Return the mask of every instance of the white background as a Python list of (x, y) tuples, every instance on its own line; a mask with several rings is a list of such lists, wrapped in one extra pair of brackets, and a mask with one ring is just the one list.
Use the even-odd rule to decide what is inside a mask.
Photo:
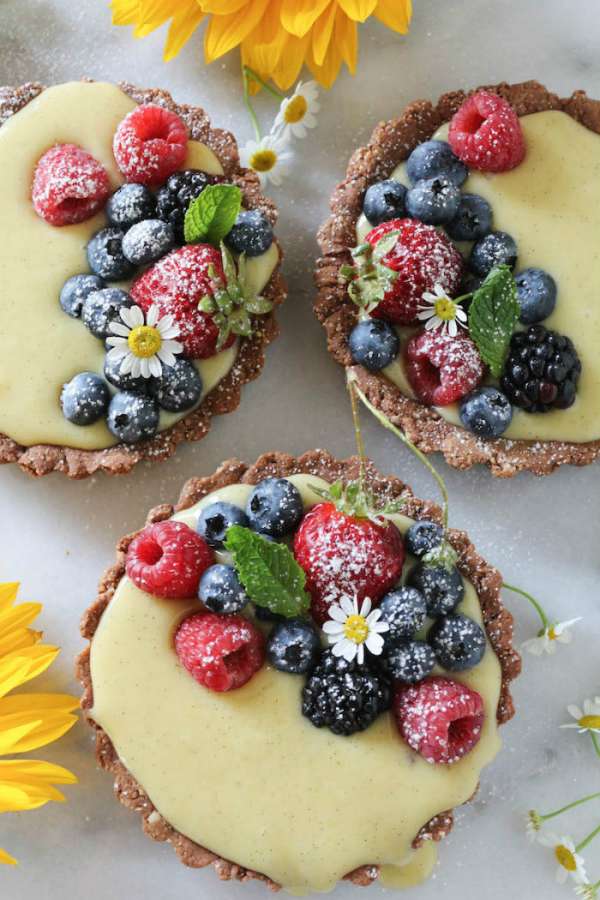
[[(42, 622), (48, 640), (64, 647), (58, 662), (36, 688), (78, 691), (72, 673), (74, 655), (83, 647), (77, 631), (80, 614), (94, 597), (97, 580), (112, 558), (115, 539), (142, 524), (147, 508), (161, 501), (174, 499), (187, 476), (210, 473), (223, 459), (234, 455), (250, 461), (271, 448), (297, 453), (317, 445), (343, 456), (353, 453), (351, 421), (341, 371), (326, 354), (323, 333), (311, 314), (313, 263), (317, 250), (313, 234), (327, 213), (327, 198), (354, 147), (365, 142), (377, 120), (398, 114), (407, 102), (459, 87), (536, 77), (561, 95), (583, 87), (591, 96), (600, 97), (600, 10), (597, 1), (473, 0), (461, 3), (417, 0), (411, 35), (403, 40), (375, 24), (362, 28), (359, 78), (344, 75), (322, 102), (319, 131), (306, 142), (288, 185), (273, 194), (281, 209), (280, 237), (285, 247), (290, 297), (280, 316), (283, 335), (269, 351), (264, 377), (246, 388), (239, 411), (216, 422), (207, 440), (181, 448), (170, 462), (140, 468), (125, 478), (100, 477), (73, 484), (58, 475), (35, 481), (11, 466), (0, 471), (0, 579), (22, 580), (22, 599), (38, 599), (45, 604)], [(477, 800), (458, 814), (457, 826), (441, 847), (441, 863), (430, 883), (413, 891), (418, 900), (472, 897), (556, 900), (573, 893), (555, 885), (551, 851), (526, 844), (522, 817), (529, 806), (549, 810), (600, 787), (600, 760), (595, 760), (588, 740), (557, 728), (566, 719), (565, 704), (600, 692), (598, 587), (600, 514), (600, 469), (564, 470), (544, 480), (523, 475), (509, 482), (493, 480), (486, 471), (452, 472), (437, 459), (451, 492), (451, 524), (467, 528), (483, 554), (502, 569), (506, 579), (536, 593), (557, 618), (584, 615), (573, 645), (553, 659), (526, 658), (524, 674), (515, 689), (519, 717), (504, 730), (505, 750), (485, 773)], [(88, 729), (80, 725), (45, 756), (73, 768), (82, 783), (68, 790), (68, 806), (50, 805), (38, 812), (1, 816), (0, 843), (20, 859), (19, 869), (0, 871), (0, 895), (7, 900), (60, 900), (64, 898), (194, 900), (266, 897), (261, 885), (220, 884), (212, 871), (186, 870), (168, 846), (152, 843), (142, 835), (137, 817), (119, 806), (112, 796), (110, 776), (96, 770)], [(232, 128), (243, 141), (252, 135), (242, 104), (237, 55), (205, 69), (198, 34), (172, 64), (161, 63), (162, 32), (135, 43), (127, 29), (112, 28), (104, 0), (0, 0), (0, 83), (58, 82), (83, 76), (167, 87), (177, 100), (205, 105), (215, 124)], [(363, 417), (368, 450), (381, 469), (404, 477), (421, 496), (436, 496), (430, 478), (393, 437)], [(582, 837), (600, 820), (600, 804), (558, 822), (558, 828)], [(509, 595), (506, 602), (516, 614), (518, 641), (530, 636), (538, 624), (528, 607)], [(600, 839), (586, 851), (591, 876), (600, 877)], [(334, 895), (339, 899), (358, 896), (358, 889), (342, 885)], [(273, 111), (267, 98), (258, 102), (266, 124)], [(599, 303), (598, 284), (581, 301)], [(370, 887), (368, 897), (382, 897), (383, 888)]]

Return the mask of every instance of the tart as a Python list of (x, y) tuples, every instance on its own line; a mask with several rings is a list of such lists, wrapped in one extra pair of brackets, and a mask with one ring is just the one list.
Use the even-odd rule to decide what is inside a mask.
[(278, 333), (272, 310), (286, 297), (280, 272), (281, 253), (273, 232), (277, 209), (262, 195), (256, 174), (241, 168), (234, 135), (212, 127), (203, 108), (177, 104), (165, 90), (84, 81), (50, 87), (34, 84), (0, 90), (0, 150), (5, 186), (0, 222), (5, 300), (0, 315), (3, 349), (0, 365), (0, 463), (13, 462), (35, 477), (56, 471), (77, 479), (102, 471), (112, 474), (127, 473), (141, 459), (166, 459), (182, 441), (200, 440), (209, 431), (212, 416), (233, 411), (239, 405), (242, 386), (261, 374), (265, 347)]
[(364, 393), (426, 453), (440, 451), (451, 466), (463, 469), (482, 462), (497, 476), (508, 477), (525, 470), (544, 476), (564, 464), (587, 465), (600, 454), (600, 367), (596, 350), (600, 325), (595, 304), (589, 298), (600, 283), (600, 268), (591, 244), (599, 226), (596, 187), (600, 182), (600, 104), (579, 91), (564, 100), (532, 81), (445, 93), (436, 104), (417, 100), (397, 118), (378, 125), (368, 145), (355, 152), (331, 202), (332, 214), (320, 229), (315, 312), (326, 330), (329, 350), (340, 365), (352, 369)]
[(465, 533), (440, 527), (440, 509), (419, 499), (397, 478), (383, 476), (357, 458), (339, 461), (320, 449), (296, 458), (280, 453), (266, 453), (251, 466), (229, 459), (212, 476), (188, 480), (176, 505), (163, 504), (149, 512), (146, 528), (119, 541), (116, 562), (101, 578), (98, 597), (82, 618), (82, 634), (89, 644), (78, 659), (78, 675), (84, 687), (82, 706), (95, 733), (98, 762), (114, 776), (117, 799), (141, 815), (144, 832), (156, 841), (170, 841), (184, 865), (201, 868), (212, 864), (221, 879), (257, 880), (295, 892), (328, 891), (343, 877), (358, 885), (408, 886), (426, 878), (435, 864), (435, 844), (453, 827), (452, 807), (467, 802), (477, 789), (480, 773), (501, 747), (497, 729), (514, 715), (509, 683), (520, 671), (520, 659), (512, 646), (512, 618), (500, 602), (501, 575), (478, 555)]

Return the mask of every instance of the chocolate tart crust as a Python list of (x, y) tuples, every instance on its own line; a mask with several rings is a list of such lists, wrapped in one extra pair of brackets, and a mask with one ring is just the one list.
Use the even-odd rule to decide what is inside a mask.
[[(213, 416), (233, 412), (240, 403), (242, 386), (260, 376), (265, 360), (265, 349), (275, 338), (279, 331), (274, 313), (254, 319), (255, 329), (251, 338), (241, 340), (233, 367), (217, 386), (204, 398), (200, 405), (173, 425), (150, 440), (134, 444), (121, 443), (103, 450), (84, 450), (64, 446), (40, 444), (24, 447), (0, 432), (0, 463), (17, 463), (23, 471), (33, 476), (40, 476), (59, 471), (73, 479), (81, 479), (101, 471), (112, 475), (128, 473), (141, 460), (164, 460), (174, 454), (179, 444), (184, 441), (199, 441), (208, 434)], [(119, 83), (118, 87), (138, 104), (156, 103), (178, 114), (188, 127), (191, 139), (206, 143), (218, 157), (226, 175), (242, 189), (246, 208), (260, 208), (274, 225), (278, 217), (275, 205), (262, 194), (258, 177), (251, 171), (240, 166), (237, 143), (233, 133), (212, 127), (207, 113), (200, 107), (177, 104), (168, 92), (159, 88), (149, 89), (140, 88), (128, 83)], [(29, 83), (19, 87), (0, 87), (0, 126), (46, 89), (39, 83)], [(278, 306), (287, 296), (287, 288), (280, 271), (282, 255), (280, 247), (280, 260), (262, 294)]]
[[(141, 815), (143, 831), (154, 840), (170, 842), (184, 865), (197, 868), (213, 865), (220, 879), (245, 881), (256, 879), (263, 881), (273, 891), (281, 887), (266, 876), (224, 859), (195, 843), (172, 827), (155, 808), (143, 788), (120, 760), (108, 734), (92, 719), (93, 693), (90, 665), (91, 642), (104, 612), (125, 572), (126, 550), (138, 532), (124, 536), (117, 544), (116, 563), (104, 573), (100, 582), (97, 598), (85, 612), (81, 624), (81, 634), (89, 643), (77, 659), (76, 673), (83, 686), (81, 705), (89, 724), (95, 731), (96, 755), (100, 766), (113, 774), (115, 794), (121, 803)], [(337, 460), (325, 450), (312, 450), (297, 458), (284, 453), (274, 452), (263, 454), (251, 467), (235, 458), (225, 461), (213, 475), (201, 478), (192, 478), (186, 482), (176, 505), (162, 504), (149, 511), (147, 524), (167, 519), (175, 512), (191, 507), (208, 494), (227, 485), (238, 483), (254, 484), (269, 476), (283, 477), (304, 472), (328, 481), (357, 479), (360, 459)], [(521, 671), (521, 658), (512, 646), (513, 617), (503, 606), (500, 595), (502, 580), (500, 573), (479, 556), (465, 532), (452, 529), (449, 539), (459, 555), (458, 568), (473, 584), (477, 591), (488, 638), (500, 662), (502, 673), (501, 689), (496, 718), (501, 725), (515, 714), (509, 684)], [(404, 512), (412, 518), (432, 518), (441, 522), (441, 510), (433, 503), (416, 498), (409, 487), (398, 478), (381, 476), (371, 462), (367, 464), (367, 480), (375, 495), (382, 500), (402, 497), (405, 503)], [(453, 824), (453, 811), (448, 810), (434, 817), (421, 828), (412, 843), (416, 849), (428, 840), (439, 841), (448, 834)], [(367, 886), (378, 879), (379, 866), (364, 865), (344, 877), (356, 885)]]
[(375, 129), (368, 145), (355, 151), (348, 164), (345, 178), (336, 188), (331, 199), (331, 215), (319, 229), (318, 239), (322, 254), (317, 263), (315, 312), (326, 331), (329, 351), (340, 365), (352, 369), (361, 388), (373, 404), (403, 429), (409, 438), (426, 453), (441, 451), (449, 465), (464, 470), (478, 463), (486, 464), (495, 476), (510, 477), (523, 470), (546, 476), (565, 463), (583, 467), (600, 456), (600, 440), (583, 443), (560, 441), (535, 441), (498, 439), (482, 440), (466, 430), (443, 419), (434, 409), (408, 397), (382, 374), (375, 374), (353, 364), (347, 345), (348, 335), (357, 320), (356, 309), (339, 277), (341, 266), (351, 262), (349, 249), (356, 245), (356, 224), (361, 211), (364, 192), (370, 184), (389, 177), (396, 166), (406, 159), (416, 145), (430, 138), (442, 124), (447, 123), (469, 95), (483, 89), (496, 93), (507, 99), (519, 116), (549, 110), (561, 110), (594, 132), (600, 133), (600, 101), (591, 99), (582, 90), (563, 100), (534, 80), (521, 83), (486, 85), (469, 92), (457, 91), (444, 94), (435, 105), (422, 99), (407, 106), (399, 118), (380, 123)]

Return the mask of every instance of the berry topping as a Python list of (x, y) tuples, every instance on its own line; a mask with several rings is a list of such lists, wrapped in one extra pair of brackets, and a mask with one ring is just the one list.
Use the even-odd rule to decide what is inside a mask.
[(119, 320), (120, 310), (132, 306), (132, 299), (127, 292), (118, 288), (106, 287), (89, 293), (82, 304), (81, 317), (84, 325), (98, 338), (105, 339), (110, 335), (110, 327), (111, 323)]
[(189, 169), (173, 173), (168, 179), (165, 185), (158, 191), (156, 201), (156, 210), (158, 217), (170, 224), (173, 230), (177, 244), (185, 244), (184, 227), (185, 215), (192, 201), (198, 197), (205, 187), (221, 180), (220, 176), (213, 176), (199, 170)]
[(125, 183), (109, 198), (105, 211), (110, 224), (120, 228), (126, 229), (146, 219), (152, 218), (155, 212), (156, 202), (152, 193), (149, 188), (142, 184), (132, 183)]
[(305, 516), (294, 538), (294, 556), (306, 574), (306, 586), (312, 597), (311, 612), (316, 622), (321, 625), (329, 616), (329, 607), (344, 597), (355, 599), (359, 603), (368, 596), (375, 606), (385, 592), (395, 584), (401, 575), (405, 554), (402, 538), (395, 525), (388, 521), (380, 525), (370, 519), (349, 515), (337, 509), (333, 502), (324, 502), (313, 507)]
[(184, 359), (176, 359), (173, 365), (162, 365), (162, 375), (155, 383), (152, 392), (161, 408), (171, 412), (178, 412), (189, 409), (198, 403), (201, 398), (203, 390), (202, 378), (193, 363)]
[(122, 240), (122, 251), (125, 257), (136, 266), (145, 265), (155, 261), (172, 249), (175, 241), (172, 227), (160, 219), (147, 219), (130, 227)]
[(407, 213), (412, 217), (430, 225), (436, 225), (445, 224), (453, 220), (458, 213), (461, 196), (459, 187), (451, 181), (441, 176), (438, 176), (418, 182), (406, 193), (406, 205)]
[(469, 259), (469, 264), (474, 273), (483, 278), (493, 269), (504, 264), (514, 269), (517, 259), (517, 247), (513, 238), (505, 232), (495, 231), (484, 236), (473, 245)]
[(468, 166), (486, 172), (500, 172), (510, 170), (522, 162), (526, 151), (524, 138), (519, 118), (506, 100), (498, 95), (485, 91), (481, 91), (474, 94), (465, 101), (452, 118), (449, 129), (448, 139), (453, 152)]
[(426, 520), (421, 520), (413, 523), (408, 529), (405, 536), (405, 545), (408, 552), (419, 558), (436, 548), (442, 543), (444, 532), (443, 528), (438, 524), (432, 521)]
[(214, 554), (203, 539), (184, 523), (172, 520), (147, 525), (130, 543), (126, 555), (126, 572), (128, 576), (139, 589), (164, 599), (183, 599), (196, 598), (200, 579), (203, 573), (213, 562)]
[(179, 627), (175, 636), (175, 648), (180, 662), (198, 683), (213, 691), (222, 692), (243, 687), (262, 666), (264, 661), (264, 639), (261, 632), (248, 620), (238, 615), (219, 616), (212, 613), (199, 613), (186, 618)]
[(113, 153), (119, 169), (128, 180), (150, 186), (158, 186), (185, 163), (188, 136), (187, 129), (181, 118), (174, 113), (160, 106), (153, 104), (139, 105), (123, 119), (116, 130), (113, 141)]
[(240, 612), (248, 602), (249, 598), (240, 582), (235, 570), (232, 566), (221, 564), (215, 564), (206, 569), (200, 580), (198, 591), (198, 597), (208, 609), (217, 614), (230, 614)]
[(538, 268), (529, 268), (520, 272), (515, 278), (518, 301), (521, 309), (520, 316), (520, 321), (525, 324), (534, 324), (540, 322), (552, 314), (556, 304), (557, 290), (556, 283), (551, 275)]
[(392, 325), (381, 319), (372, 319), (368, 318), (358, 323), (351, 332), (348, 340), (350, 352), (354, 363), (361, 365), (373, 372), (379, 371), (389, 365), (398, 354), (400, 346), (400, 339)]
[(387, 221), (404, 217), (406, 213), (405, 207), (406, 187), (402, 184), (394, 180), (386, 180), (372, 185), (367, 189), (363, 202), (363, 211), (370, 224), (375, 227)]
[(156, 401), (151, 397), (126, 391), (121, 391), (113, 396), (108, 409), (107, 424), (110, 431), (121, 441), (128, 443), (136, 443), (153, 437), (156, 433), (159, 423), (159, 411)]
[(120, 228), (110, 227), (101, 230), (94, 235), (87, 245), (87, 257), (90, 268), (97, 275), (109, 281), (117, 281), (130, 277), (134, 271), (134, 267), (124, 255), (122, 248), (124, 233)]
[(304, 513), (303, 501), (299, 491), (290, 481), (284, 478), (266, 478), (254, 487), (247, 501), (246, 512), (249, 527), (258, 532), (272, 537), (279, 538), (294, 531), (300, 522)]
[(79, 274), (70, 277), (63, 286), (60, 293), (59, 300), (61, 307), (65, 313), (74, 318), (80, 317), (83, 303), (90, 293), (100, 290), (106, 286), (104, 280), (95, 275), (85, 274)]
[(381, 621), (389, 624), (389, 630), (385, 640), (387, 644), (398, 644), (413, 637), (424, 625), (427, 614), (427, 605), (424, 597), (417, 589), (409, 586), (401, 586), (391, 591), (383, 597), (379, 607), (381, 614)]
[(64, 417), (73, 424), (81, 426), (90, 425), (105, 415), (110, 401), (110, 392), (104, 380), (96, 374), (91, 372), (84, 372), (78, 374), (62, 387), (60, 401)]
[(302, 713), (317, 727), (328, 727), (335, 734), (347, 736), (366, 729), (373, 723), (380, 713), (388, 709), (390, 705), (391, 693), (388, 681), (381, 672), (366, 665), (361, 666), (354, 662), (350, 663), (328, 650), (323, 653), (318, 664), (308, 679), (303, 690)]
[(419, 563), (409, 574), (408, 582), (424, 596), (427, 606), (427, 614), (432, 617), (443, 615), (452, 612), (464, 598), (464, 586), (462, 578), (457, 568), (448, 568), (443, 565), (435, 566)]
[(225, 243), (233, 251), (240, 254), (245, 253), (247, 257), (254, 257), (262, 255), (271, 247), (274, 239), (272, 225), (264, 213), (259, 210), (244, 211), (243, 209), (238, 215), (235, 223), (225, 239)]
[(461, 197), (457, 212), (453, 219), (446, 225), (446, 231), (454, 241), (476, 241), (483, 237), (491, 231), (492, 225), (492, 210), (488, 202), (478, 195), (465, 193)]
[(460, 159), (456, 156), (447, 142), (438, 140), (428, 140), (418, 145), (411, 153), (406, 162), (406, 172), (412, 183), (441, 176), (459, 187), (465, 181), (468, 175), (468, 169)]
[(484, 718), (483, 701), (480, 694), (463, 684), (441, 677), (432, 677), (418, 684), (397, 689), (393, 703), (393, 711), (400, 734), (410, 747), (418, 753), (429, 763), (450, 764), (457, 762), (474, 748), (480, 739)]
[(426, 641), (409, 641), (392, 647), (387, 652), (384, 659), (384, 666), (389, 675), (394, 681), (413, 684), (422, 680), (431, 674), (436, 663), (436, 657), (434, 652)]
[(104, 376), (110, 384), (122, 391), (138, 393), (151, 393), (155, 388), (155, 379), (151, 376), (149, 379), (142, 376), (134, 376), (129, 372), (121, 373), (121, 359), (110, 358), (107, 353), (104, 362)]
[(547, 412), (554, 408), (563, 409), (570, 407), (575, 401), (578, 381), (581, 373), (581, 363), (571, 340), (567, 337), (546, 329), (542, 324), (531, 325), (526, 332), (516, 332), (511, 339), (509, 353), (501, 380), (501, 386), (511, 402), (529, 412)]
[(82, 222), (92, 217), (104, 206), (110, 190), (109, 178), (105, 169), (90, 153), (73, 144), (61, 144), (51, 148), (39, 160), (35, 170), (32, 191), (32, 200), (35, 211), (40, 217), (53, 226), (63, 226)]
[(486, 438), (495, 438), (501, 436), (509, 426), (512, 420), (513, 410), (510, 402), (506, 395), (493, 386), (484, 386), (477, 389), (467, 396), (461, 403), (459, 413), (463, 425), (479, 437)]
[(216, 501), (203, 508), (200, 513), (197, 524), (197, 531), (212, 548), (222, 550), (228, 529), (233, 525), (239, 525), (243, 527), (248, 527), (248, 519), (243, 510), (231, 503), (220, 501)]
[(267, 642), (267, 658), (269, 662), (275, 669), (292, 674), (303, 674), (313, 669), (317, 662), (320, 650), (320, 640), (318, 632), (312, 623), (300, 618), (285, 620), (276, 625), (270, 635)]
[(466, 616), (458, 614), (439, 617), (428, 633), (428, 640), (441, 666), (449, 671), (462, 671), (473, 668), (481, 661), (486, 649), (486, 638), (483, 630), (477, 622)]
[(442, 332), (424, 331), (411, 338), (406, 348), (406, 375), (418, 399), (427, 404), (437, 406), (445, 406), (458, 400), (476, 388), (482, 380), (485, 372), (485, 367), (476, 345), (468, 336), (461, 334), (452, 337)]

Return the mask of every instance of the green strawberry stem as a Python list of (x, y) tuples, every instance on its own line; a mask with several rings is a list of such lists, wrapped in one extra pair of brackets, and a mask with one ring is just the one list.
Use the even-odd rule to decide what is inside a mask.
[(517, 594), (525, 598), (533, 607), (537, 613), (541, 621), (543, 631), (551, 627), (551, 623), (542, 606), (532, 595), (522, 589), (504, 582), (503, 581), (502, 588)]

